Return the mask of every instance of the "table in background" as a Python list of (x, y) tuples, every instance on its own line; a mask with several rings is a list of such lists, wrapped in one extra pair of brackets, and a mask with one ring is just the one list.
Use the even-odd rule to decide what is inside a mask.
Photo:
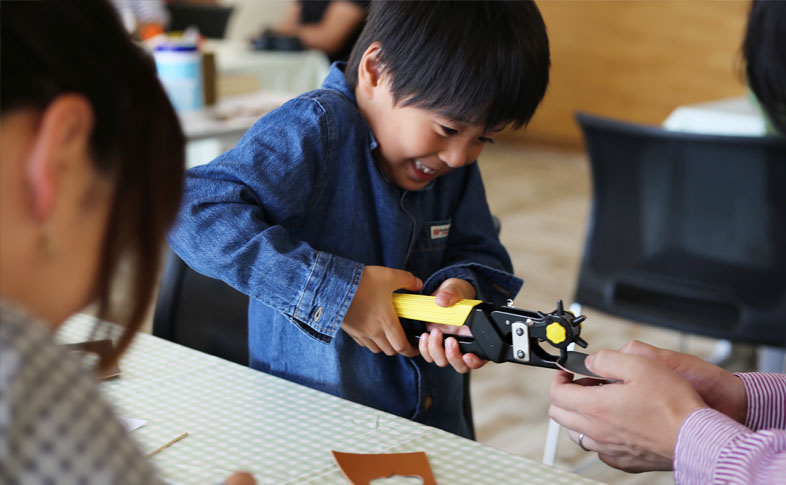
[[(217, 103), (200, 111), (180, 114), (181, 123), (188, 141), (186, 152), (187, 168), (206, 163), (234, 146), (240, 138), (260, 116), (302, 93), (319, 88), (331, 67), (326, 55), (319, 51), (311, 50), (291, 52), (254, 51), (247, 43), (227, 40), (208, 40), (206, 50), (214, 52), (219, 89), (219, 95)], [(226, 87), (234, 84), (242, 85), (240, 90)]]
[[(147, 334), (139, 334), (120, 362), (121, 376), (100, 384), (101, 392), (112, 402), (120, 416), (147, 420), (146, 424), (131, 433), (146, 454), (185, 432), (190, 435), (152, 457), (152, 461), (164, 478), (174, 483), (218, 484), (233, 471), (246, 470), (253, 473), (259, 484), (347, 484), (332, 458), (331, 450), (362, 453), (385, 453), (425, 451), (438, 483), (471, 485), (509, 483), (578, 485), (596, 483), (589, 479), (503, 452), (451, 434), (301, 386)], [(87, 315), (78, 315), (67, 322), (57, 336), (61, 342), (83, 341), (90, 337), (95, 320)], [(413, 478), (395, 477), (383, 483), (421, 483)], [(522, 436), (521, 439), (543, 439), (539, 436)]]
[(705, 134), (722, 135), (761, 136), (765, 135), (765, 122), (758, 108), (745, 96), (677, 107), (663, 123), (663, 127), (669, 130)]
[(206, 50), (215, 52), (218, 77), (229, 78), (236, 76), (255, 76), (258, 81), (258, 90), (265, 91), (291, 92), (298, 94), (318, 88), (329, 71), (330, 63), (326, 55), (320, 51), (310, 50), (286, 52), (261, 51), (252, 49), (248, 43), (228, 40), (208, 40)]
[(261, 91), (254, 93), (221, 97), (215, 105), (198, 111), (179, 114), (180, 122), (187, 140), (186, 151), (186, 163), (188, 168), (210, 162), (214, 158), (234, 146), (242, 136), (259, 118), (297, 95), (289, 92)]

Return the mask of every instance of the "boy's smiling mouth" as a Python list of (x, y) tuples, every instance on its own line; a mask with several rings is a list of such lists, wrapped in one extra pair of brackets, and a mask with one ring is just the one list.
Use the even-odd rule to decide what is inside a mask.
[(421, 182), (425, 182), (429, 181), (437, 176), (437, 170), (429, 167), (425, 165), (417, 159), (414, 159), (412, 164), (414, 175), (417, 180)]

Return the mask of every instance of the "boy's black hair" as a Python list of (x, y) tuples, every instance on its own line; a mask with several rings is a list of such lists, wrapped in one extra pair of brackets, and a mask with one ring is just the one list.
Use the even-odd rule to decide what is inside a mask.
[(775, 128), (782, 134), (786, 136), (786, 49), (786, 2), (782, 2), (755, 0), (752, 5), (743, 46), (743, 54), (745, 59), (747, 79), (750, 87)]
[(357, 85), (357, 71), (363, 54), (374, 41), (382, 45), (378, 59), (384, 72), (392, 77), (392, 91), (395, 102), (436, 112), (450, 119), (473, 124), (483, 124), (488, 130), (510, 122), (517, 128), (527, 123), (544, 96), (549, 77), (550, 57), (545, 24), (536, 5), (530, 1), (391, 1), (375, 0), (371, 3), (367, 23), (350, 56), (345, 74), (353, 91)]

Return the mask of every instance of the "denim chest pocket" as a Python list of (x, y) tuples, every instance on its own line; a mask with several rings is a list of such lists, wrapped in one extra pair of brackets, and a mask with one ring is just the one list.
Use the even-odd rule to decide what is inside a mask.
[(451, 226), (451, 219), (429, 221), (423, 224), (418, 232), (414, 244), (408, 263), (409, 270), (423, 279), (440, 269), (443, 265), (443, 260), (447, 246), (448, 238)]

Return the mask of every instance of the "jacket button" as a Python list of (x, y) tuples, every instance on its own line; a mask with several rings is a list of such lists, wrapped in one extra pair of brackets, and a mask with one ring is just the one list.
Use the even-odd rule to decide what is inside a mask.
[(319, 320), (322, 315), (323, 311), (323, 307), (319, 307), (315, 313), (313, 317), (313, 321), (316, 322)]
[(432, 397), (429, 395), (427, 395), (424, 400), (424, 407), (427, 411), (432, 405)]

